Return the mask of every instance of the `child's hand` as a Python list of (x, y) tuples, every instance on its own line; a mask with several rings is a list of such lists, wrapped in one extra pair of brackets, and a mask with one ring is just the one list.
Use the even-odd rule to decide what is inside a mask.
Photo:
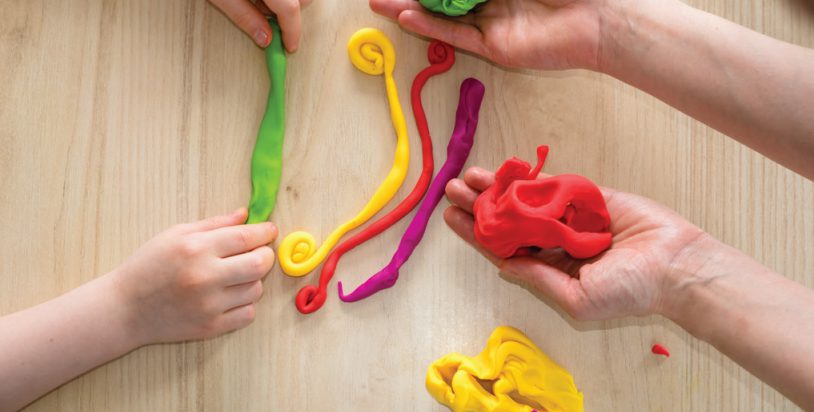
[(156, 236), (136, 251), (134, 255), (112, 273), (122, 304), (129, 314), (130, 328), (139, 344), (180, 341), (211, 337), (247, 326), (255, 318), (255, 304), (263, 293), (262, 279), (270, 270), (274, 261), (274, 253), (268, 245), (277, 235), (277, 228), (271, 222), (243, 226), (247, 211), (243, 208), (229, 215), (215, 217), (193, 223), (177, 225)]
[(257, 0), (256, 2), (248, 0), (208, 0), (224, 13), (232, 22), (253, 39), (258, 46), (266, 48), (270, 43), (272, 32), (265, 15), (275, 15), (282, 31), (284, 45), (287, 51), (292, 52), (297, 50), (301, 34), (301, 22), (300, 9), (308, 4), (312, 0)]
[[(612, 222), (610, 230), (613, 235), (613, 246), (592, 260), (574, 260), (561, 251), (543, 251), (535, 255), (502, 260), (492, 255), (479, 246), (474, 236), (474, 221), (471, 209), (477, 196), (494, 182), (494, 174), (478, 168), (471, 168), (465, 174), (464, 180), (455, 179), (447, 185), (446, 192), (449, 199), (454, 205), (445, 210), (445, 220), (455, 232), (498, 266), (504, 278), (527, 288), (533, 293), (549, 298), (578, 320), (594, 320), (665, 312), (665, 300), (673, 288), (679, 288), (681, 271), (692, 254), (685, 252), (691, 245), (709, 236), (671, 210), (650, 200), (635, 195), (602, 188)], [(682, 262), (682, 269), (676, 267)]]
[(587, 0), (491, 0), (477, 7), (464, 17), (451, 18), (432, 13), (422, 7), (417, 0), (370, 0), (370, 6), (375, 12), (398, 21), (401, 26), (422, 35), (444, 41), (456, 47), (471, 51), (504, 66), (538, 69), (598, 68), (598, 50), (600, 43), (600, 26), (603, 1)]

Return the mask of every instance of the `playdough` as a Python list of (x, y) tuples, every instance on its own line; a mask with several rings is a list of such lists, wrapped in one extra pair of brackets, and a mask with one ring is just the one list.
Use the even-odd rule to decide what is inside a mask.
[(576, 387), (572, 377), (568, 372), (549, 358), (523, 333), (512, 327), (501, 326), (494, 330), (488, 340), (485, 349), (476, 357), (469, 357), (456, 353), (450, 353), (432, 363), (426, 377), (426, 386), (430, 394), (440, 403), (457, 412), (527, 412), (536, 410), (572, 412), (583, 410), (583, 395)]
[(313, 270), (323, 259), (344, 234), (366, 222), (391, 200), (402, 184), (406, 176), (409, 162), (409, 146), (405, 119), (401, 108), (393, 75), (395, 63), (395, 53), (391, 42), (381, 31), (369, 28), (358, 30), (351, 38), (348, 47), (349, 58), (356, 68), (370, 75), (384, 75), (392, 122), (397, 135), (397, 142), (394, 163), (389, 173), (368, 202), (356, 216), (336, 228), (317, 249), (315, 237), (309, 233), (302, 231), (293, 232), (282, 240), (278, 252), (280, 264), (284, 272), (291, 276), (302, 276)]
[(388, 265), (372, 276), (355, 290), (347, 295), (343, 293), (342, 281), (338, 285), (338, 292), (341, 300), (351, 302), (363, 299), (379, 291), (394, 286), (399, 276), (399, 269), (407, 261), (422, 239), (432, 213), (444, 195), (446, 184), (452, 179), (459, 175), (467, 159), (473, 144), (478, 121), (478, 115), (485, 90), (483, 84), (476, 79), (470, 78), (461, 83), (460, 98), (456, 116), (456, 124), (447, 148), (447, 159), (433, 182), (412, 221), (406, 230), (397, 250)]
[(265, 49), (266, 61), (270, 82), (268, 100), (265, 113), (260, 125), (251, 163), (252, 194), (248, 209), (249, 213), (247, 223), (266, 222), (274, 209), (281, 175), (282, 163), (282, 150), (285, 127), (285, 96), (286, 56), (282, 46), (280, 28), (275, 20), (269, 19), (273, 32), (271, 44)]
[(421, 100), (421, 90), (430, 77), (448, 71), (454, 63), (454, 49), (445, 43), (435, 40), (430, 43), (428, 51), (428, 57), (430, 65), (419, 73), (414, 80), (411, 91), (411, 102), (422, 144), (422, 155), (423, 165), (422, 172), (412, 191), (398, 206), (363, 230), (338, 245), (336, 249), (328, 255), (320, 273), (319, 286), (309, 285), (302, 288), (296, 296), (295, 303), (298, 310), (305, 314), (311, 313), (319, 309), (324, 303), (327, 297), (327, 286), (334, 274), (339, 261), (344, 254), (357, 246), (382, 232), (403, 217), (417, 205), (430, 183), (434, 167), (431, 138)]
[(610, 224), (610, 219), (602, 193), (594, 183), (585, 177), (569, 174), (537, 179), (538, 174), (544, 164), (549, 146), (539, 146), (537, 150), (538, 162), (534, 169), (526, 162), (516, 158), (509, 159), (497, 171), (494, 184), (478, 196), (474, 204), (475, 226), (475, 237), (481, 245), (500, 258), (507, 258), (534, 248), (548, 249), (561, 248), (574, 258), (581, 259), (593, 257), (611, 246), (612, 236), (607, 231)]
[(426, 8), (434, 12), (437, 12), (445, 14), (449, 16), (461, 16), (466, 14), (476, 6), (489, 0), (420, 0), (420, 3)]
[(651, 349), (652, 354), (660, 355), (664, 356), (668, 358), (670, 357), (670, 353), (667, 348), (660, 344), (654, 344)]

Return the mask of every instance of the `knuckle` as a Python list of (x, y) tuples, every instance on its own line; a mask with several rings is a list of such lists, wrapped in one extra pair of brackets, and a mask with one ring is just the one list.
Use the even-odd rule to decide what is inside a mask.
[(217, 321), (213, 320), (205, 324), (201, 328), (201, 333), (204, 338), (209, 338), (217, 336), (225, 332), (221, 323)]
[(211, 316), (219, 314), (222, 311), (220, 307), (214, 299), (203, 299), (200, 303), (200, 309), (203, 314)]
[(284, 2), (278, 6), (276, 12), (289, 15), (298, 13), (300, 8), (299, 0), (290, 0)]
[(248, 11), (243, 11), (238, 13), (234, 15), (233, 20), (236, 25), (245, 29), (248, 29), (253, 24), (254, 16), (252, 12), (247, 10)]
[(250, 236), (246, 230), (238, 230), (234, 236), (234, 240), (237, 245), (243, 250), (247, 250), (251, 242)]
[(196, 291), (201, 289), (205, 286), (206, 280), (196, 272), (188, 269), (181, 273), (178, 279), (178, 282), (182, 289)]
[(270, 268), (268, 262), (267, 254), (261, 253), (256, 253), (252, 258), (250, 263), (251, 267), (252, 273), (259, 275), (263, 275), (267, 273)]
[(252, 302), (256, 302), (262, 297), (264, 290), (263, 285), (261, 281), (257, 281), (252, 287), (251, 292), (251, 298)]
[(201, 254), (204, 250), (204, 246), (202, 242), (194, 238), (189, 237), (185, 239), (180, 242), (178, 248), (178, 252), (182, 257), (187, 258), (191, 258), (196, 257)]
[(243, 312), (240, 320), (242, 321), (240, 327), (245, 326), (253, 322), (256, 318), (256, 308), (254, 304), (251, 304), (246, 306)]

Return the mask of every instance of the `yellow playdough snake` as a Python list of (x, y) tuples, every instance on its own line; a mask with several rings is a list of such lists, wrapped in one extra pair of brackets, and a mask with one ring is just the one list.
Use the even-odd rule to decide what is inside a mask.
[(318, 248), (314, 236), (307, 232), (297, 231), (290, 234), (281, 241), (278, 252), (278, 258), (283, 271), (290, 276), (303, 276), (315, 269), (325, 258), (330, 251), (345, 234), (369, 220), (392, 199), (404, 181), (409, 163), (409, 146), (406, 125), (393, 75), (395, 63), (395, 53), (392, 43), (380, 30), (365, 28), (356, 32), (351, 38), (348, 44), (349, 58), (356, 68), (370, 75), (384, 75), (392, 122), (397, 135), (397, 142), (394, 162), (390, 171), (373, 196), (359, 213), (350, 220), (337, 227)]
[(489, 338), (486, 347), (477, 357), (467, 357), (457, 353), (448, 354), (434, 362), (430, 367), (426, 379), (426, 386), (431, 395), (438, 401), (456, 412), (528, 412), (583, 411), (583, 395), (578, 391), (570, 374), (550, 359), (527, 337), (515, 328), (502, 326), (495, 329)]

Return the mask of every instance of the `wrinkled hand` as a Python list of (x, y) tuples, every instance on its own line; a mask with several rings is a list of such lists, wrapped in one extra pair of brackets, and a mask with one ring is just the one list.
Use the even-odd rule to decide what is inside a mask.
[(612, 222), (610, 229), (614, 239), (611, 248), (593, 259), (576, 260), (559, 250), (543, 251), (531, 256), (500, 259), (483, 249), (475, 240), (472, 208), (478, 194), (494, 183), (494, 174), (479, 168), (470, 168), (465, 174), (464, 180), (451, 180), (446, 189), (447, 196), (454, 205), (445, 210), (445, 221), (458, 235), (476, 248), (499, 268), (502, 276), (508, 280), (523, 286), (539, 296), (549, 298), (577, 320), (595, 320), (656, 313), (663, 313), (666, 295), (674, 286), (673, 265), (686, 249), (706, 234), (673, 211), (648, 199), (602, 187)]
[(274, 253), (268, 245), (277, 235), (277, 228), (270, 222), (243, 226), (247, 213), (245, 208), (230, 214), (211, 218), (193, 223), (177, 225), (156, 236), (141, 247), (123, 264), (112, 273), (123, 307), (127, 308), (132, 333), (141, 344), (180, 341), (207, 338), (247, 326), (255, 318), (255, 305), (263, 293), (262, 279), (270, 270), (274, 261)]
[(282, 33), (284, 47), (289, 52), (294, 52), (298, 49), (301, 33), (301, 8), (306, 6), (312, 0), (208, 0), (224, 13), (232, 22), (253, 39), (258, 46), (265, 48), (270, 44), (272, 32), (268, 22), (266, 16), (274, 14), (280, 26)]
[(600, 24), (604, 1), (596, 0), (492, 0), (478, 6), (465, 16), (451, 18), (425, 10), (417, 0), (370, 0), (370, 7), (376, 12), (397, 21), (405, 28), (424, 36), (441, 40), (456, 47), (470, 51), (503, 66), (547, 70), (577, 68), (597, 69), (600, 43)]

